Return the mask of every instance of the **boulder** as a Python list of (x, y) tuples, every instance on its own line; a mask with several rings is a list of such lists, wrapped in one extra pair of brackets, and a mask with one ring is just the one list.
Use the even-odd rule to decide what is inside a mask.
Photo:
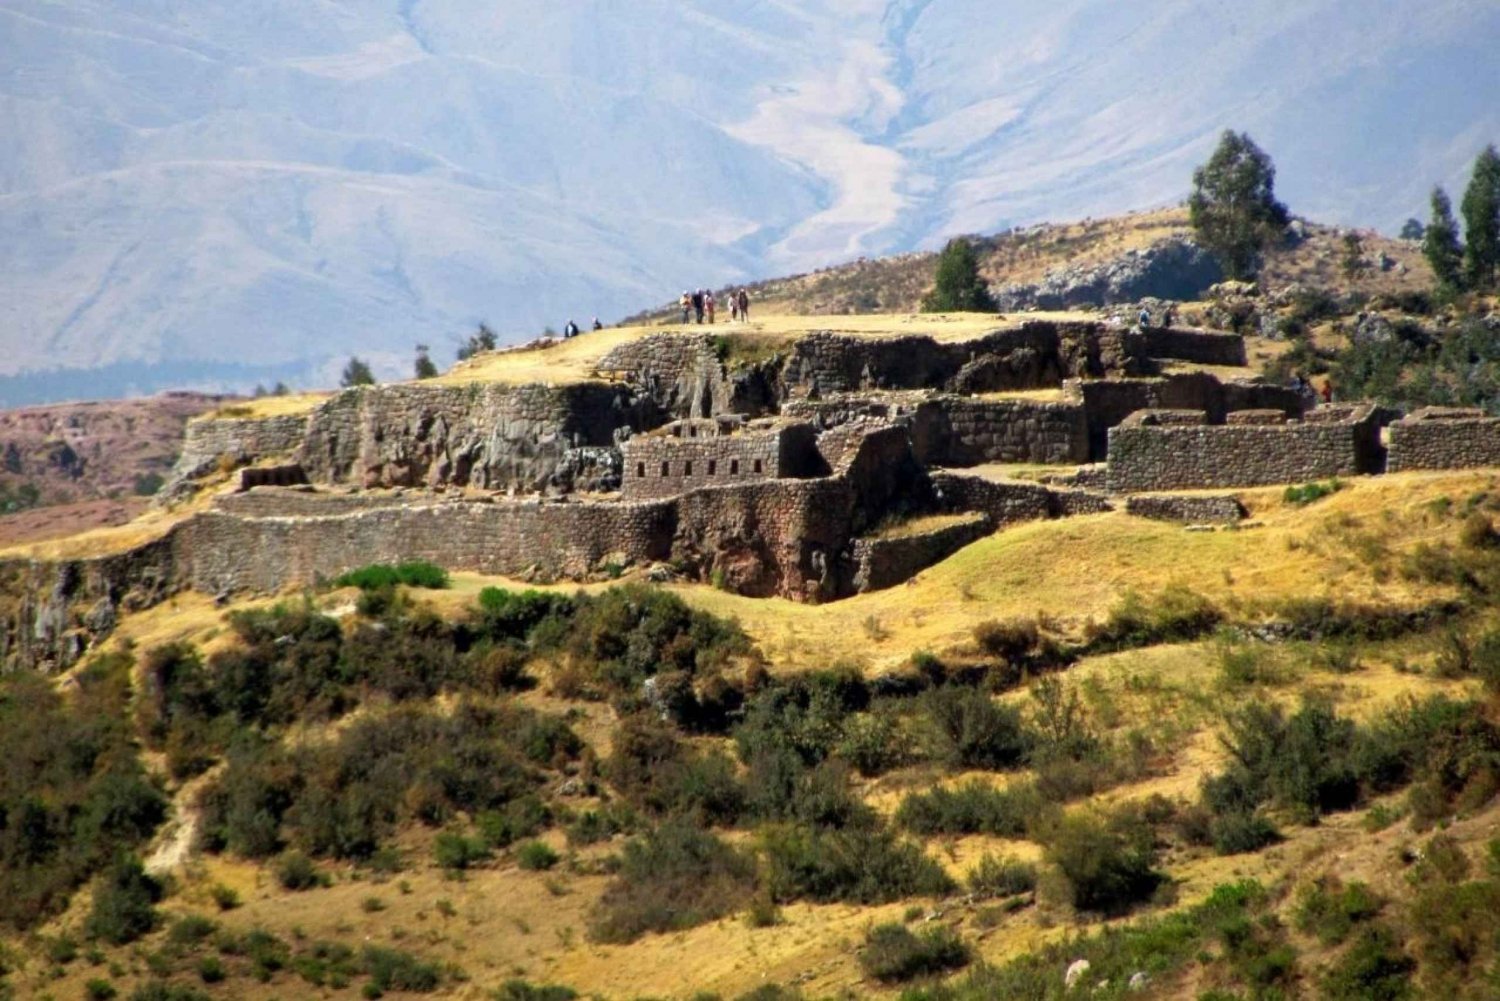
[(1139, 301), (1148, 298), (1186, 300), (1197, 299), (1205, 289), (1222, 279), (1223, 273), (1217, 261), (1189, 238), (1168, 237), (1143, 250), (1131, 250), (1110, 261), (1094, 266), (1077, 265), (1054, 269), (1040, 283), (1006, 285), (995, 291), (1001, 311), (1032, 309), (1073, 309)]

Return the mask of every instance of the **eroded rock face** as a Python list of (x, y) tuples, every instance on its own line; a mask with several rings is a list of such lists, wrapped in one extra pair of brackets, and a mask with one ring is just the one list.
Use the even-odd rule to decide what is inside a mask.
[(1175, 300), (1195, 300), (1208, 288), (1223, 279), (1223, 270), (1213, 256), (1189, 239), (1170, 236), (1143, 250), (1131, 250), (1108, 262), (1097, 266), (1076, 266), (1053, 270), (1041, 283), (1007, 285), (996, 291), (996, 298), (1001, 310), (1040, 309), (1048, 310), (1110, 305), (1152, 298)]

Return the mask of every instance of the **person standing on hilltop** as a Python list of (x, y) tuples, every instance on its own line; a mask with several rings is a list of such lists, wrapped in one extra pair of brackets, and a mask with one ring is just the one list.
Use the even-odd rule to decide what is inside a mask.
[(707, 317), (707, 322), (711, 325), (715, 323), (716, 298), (711, 290), (706, 290), (704, 298), (705, 306)]
[(738, 297), (732, 289), (727, 293), (727, 299), (730, 306), (731, 314), (731, 321), (739, 321), (739, 316)]
[(592, 331), (598, 331), (603, 329), (603, 325), (597, 316), (594, 316), (592, 323)]
[(692, 305), (690, 294), (685, 289), (681, 295), (679, 301), (679, 306), (682, 312), (682, 323), (686, 325), (689, 321), (689, 316)]
[(747, 290), (742, 287), (735, 296), (738, 308), (739, 317), (742, 322), (749, 322), (749, 296)]
[(563, 333), (565, 339), (569, 339), (575, 337), (579, 334), (580, 329), (576, 323), (570, 318), (565, 325)]
[(1138, 319), (1140, 327), (1144, 332), (1150, 325), (1150, 312), (1149, 308), (1143, 306), (1140, 311)]
[(691, 297), (691, 303), (696, 319), (696, 323), (701, 325), (703, 321), (705, 308), (704, 293), (701, 288), (695, 291)]

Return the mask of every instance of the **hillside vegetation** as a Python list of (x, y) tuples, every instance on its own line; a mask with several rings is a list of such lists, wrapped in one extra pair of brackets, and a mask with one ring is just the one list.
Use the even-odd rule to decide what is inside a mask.
[(820, 608), (628, 582), (543, 590), (416, 566), (356, 574), (345, 587), (222, 608), (192, 595), (124, 619), (111, 650), (61, 679), (5, 678), (0, 723), (13, 762), (3, 796), (8, 985), (17, 996), (150, 998), (423, 995), (479, 998), (701, 996), (1064, 997), (1065, 969), (1084, 958), (1089, 997), (1486, 997), (1498, 953), (1484, 916), (1499, 897), (1496, 792), (1500, 787), (1499, 486), (1490, 474), (1408, 474), (1341, 483), (1337, 490), (1247, 493), (1255, 519), (1243, 529), (1196, 533), (1116, 514), (1028, 525), (982, 540), (903, 587)]

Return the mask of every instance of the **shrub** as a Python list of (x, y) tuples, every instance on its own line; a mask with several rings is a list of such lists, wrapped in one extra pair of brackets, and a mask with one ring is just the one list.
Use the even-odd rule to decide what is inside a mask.
[(528, 795), (507, 804), (499, 810), (482, 811), (475, 819), (475, 823), (485, 843), (492, 847), (506, 847), (519, 839), (533, 836), (545, 827), (551, 820), (550, 810), (544, 802), (534, 795)]
[(89, 1001), (110, 1001), (118, 996), (118, 990), (109, 980), (101, 978), (90, 978), (84, 985), (85, 998)]
[(1335, 877), (1328, 877), (1305, 887), (1298, 900), (1295, 916), (1297, 928), (1303, 932), (1313, 934), (1325, 945), (1335, 945), (1343, 942), (1357, 925), (1370, 921), (1378, 915), (1383, 905), (1382, 900), (1370, 890), (1367, 884), (1360, 882), (1343, 883)]
[(1077, 910), (1112, 914), (1121, 913), (1152, 894), (1164, 878), (1155, 870), (1156, 854), (1153, 831), (1134, 812), (1123, 810), (1109, 817), (1086, 813), (1065, 816), (1044, 834), (1045, 857), (1058, 871), (1065, 882), (1069, 901)]
[(95, 891), (92, 907), (85, 924), (85, 930), (89, 937), (117, 945), (129, 943), (147, 933), (157, 924), (157, 913), (154, 906), (162, 897), (163, 889), (160, 883), (146, 873), (140, 861), (132, 856), (122, 856), (108, 871)]
[(679, 821), (669, 821), (647, 834), (625, 843), (616, 880), (605, 891), (591, 923), (591, 935), (600, 942), (627, 943), (647, 932), (685, 929), (721, 917), (739, 908), (754, 890), (755, 861), (706, 832)]
[(965, 966), (971, 960), (971, 951), (951, 929), (939, 926), (918, 936), (897, 922), (874, 926), (867, 934), (865, 943), (858, 955), (860, 966), (869, 977), (882, 982), (898, 982), (939, 973)]
[(844, 723), (842, 735), (833, 750), (836, 755), (849, 763), (864, 777), (874, 777), (906, 764), (910, 757), (909, 742), (899, 717), (893, 711), (876, 711), (850, 716)]
[(188, 946), (198, 943), (214, 934), (218, 929), (218, 923), (201, 915), (189, 914), (183, 916), (174, 922), (168, 933), (168, 939), (172, 944)]
[(136, 988), (130, 996), (129, 1001), (213, 1001), (210, 997), (202, 992), (190, 987), (172, 984), (161, 980), (151, 980)]
[(1283, 500), (1288, 504), (1299, 507), (1308, 505), (1333, 494), (1342, 489), (1344, 484), (1335, 478), (1325, 482), (1317, 482), (1296, 486), (1288, 486), (1283, 493)]
[(1031, 738), (1016, 708), (998, 703), (981, 690), (951, 687), (935, 689), (923, 696), (923, 708), (933, 740), (935, 756), (951, 767), (960, 768), (995, 769), (1013, 768), (1023, 762), (1031, 746)]
[(220, 982), (225, 979), (226, 972), (222, 962), (217, 956), (205, 956), (198, 962), (198, 973), (203, 982), (211, 984)]
[(220, 883), (214, 883), (209, 890), (210, 895), (217, 907), (222, 911), (233, 910), (241, 905), (241, 899), (237, 891), (232, 888)]
[(322, 877), (314, 863), (304, 854), (298, 851), (289, 851), (280, 856), (275, 865), (275, 874), (279, 884), (285, 889), (293, 891), (307, 890), (321, 885)]
[(1043, 803), (1033, 784), (1019, 783), (1000, 790), (985, 781), (974, 779), (952, 788), (938, 787), (926, 792), (907, 795), (897, 810), (896, 822), (907, 830), (920, 835), (955, 834), (983, 834), (1012, 838), (1023, 837), (1042, 811)]
[(572, 1001), (578, 997), (577, 992), (565, 986), (555, 985), (537, 986), (523, 980), (513, 979), (504, 983), (493, 994), (494, 1001)]
[(1398, 1001), (1410, 996), (1410, 979), (1415, 963), (1401, 948), (1391, 930), (1383, 925), (1375, 924), (1362, 929), (1340, 960), (1327, 971), (1321, 982), (1322, 996), (1326, 1001)]
[(364, 591), (370, 591), (389, 588), (399, 585), (428, 589), (444, 589), (448, 587), (449, 579), (447, 572), (442, 568), (426, 561), (410, 561), (394, 565), (384, 564), (371, 564), (345, 573), (334, 580), (334, 587), (356, 587)]
[(1208, 836), (1216, 851), (1222, 855), (1242, 854), (1256, 851), (1279, 840), (1281, 835), (1272, 822), (1257, 811), (1232, 810), (1213, 817), (1209, 826)]
[(910, 896), (943, 894), (955, 886), (940, 866), (925, 855), (918, 844), (898, 839), (893, 833), (879, 829), (818, 830), (798, 825), (781, 825), (768, 828), (762, 835), (768, 888), (777, 901), (808, 899), (816, 902), (883, 903)]
[(545, 843), (540, 841), (531, 841), (520, 846), (517, 850), (516, 855), (518, 864), (521, 869), (530, 871), (547, 870), (552, 868), (559, 862), (561, 857)]
[(442, 868), (451, 872), (462, 871), (491, 857), (489, 849), (483, 840), (466, 836), (456, 832), (446, 831), (438, 834), (433, 843), (434, 861)]
[(380, 991), (395, 990), (417, 992), (430, 992), (437, 989), (442, 979), (440, 967), (436, 963), (422, 962), (410, 954), (399, 950), (371, 945), (364, 948), (362, 955), (362, 965), (370, 978), (370, 984)]
[(983, 897), (1001, 897), (1030, 892), (1035, 889), (1037, 881), (1037, 871), (1034, 865), (1006, 857), (985, 853), (968, 873), (966, 883), (971, 893)]
[(1023, 660), (1037, 647), (1040, 637), (1038, 625), (1034, 620), (1011, 619), (1006, 621), (988, 620), (980, 623), (974, 627), (973, 633), (976, 643), (985, 654), (1010, 662)]
[(1222, 614), (1208, 599), (1181, 585), (1170, 585), (1154, 598), (1148, 600), (1133, 590), (1127, 590), (1119, 603), (1110, 611), (1103, 624), (1091, 624), (1088, 634), (1091, 646), (1099, 650), (1112, 650), (1193, 639), (1210, 631), (1222, 620)]

